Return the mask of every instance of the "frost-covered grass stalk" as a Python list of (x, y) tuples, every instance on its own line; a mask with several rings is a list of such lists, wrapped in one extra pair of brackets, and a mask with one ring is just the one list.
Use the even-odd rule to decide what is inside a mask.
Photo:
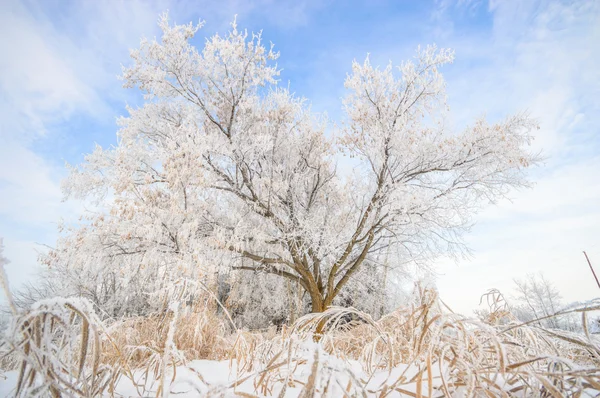
[[(169, 389), (166, 382), (168, 364), (172, 354), (176, 349), (174, 341), (174, 337), (176, 328), (176, 323), (178, 319), (179, 309), (179, 303), (174, 302), (169, 305), (169, 310), (172, 314), (172, 318), (168, 328), (167, 336), (164, 347), (164, 351), (162, 357), (160, 382), (159, 391), (162, 391), (162, 397), (167, 398), (169, 395)], [(175, 366), (173, 366), (173, 371), (175, 374)]]
[(7, 276), (4, 267), (10, 262), (3, 255), (4, 248), (3, 239), (4, 238), (0, 237), (0, 286), (7, 300), (10, 309), (13, 315), (17, 315), (17, 309), (13, 297), (11, 293)]
[(66, 395), (76, 397), (89, 397), (96, 396), (111, 388), (118, 379), (119, 375), (117, 368), (101, 362), (102, 349), (101, 338), (103, 326), (87, 300), (75, 298), (56, 298), (39, 301), (26, 311), (21, 311), (14, 315), (2, 341), (3, 354), (11, 356), (18, 368), (18, 377), (15, 389), (15, 396), (23, 397), (48, 395), (54, 397)]

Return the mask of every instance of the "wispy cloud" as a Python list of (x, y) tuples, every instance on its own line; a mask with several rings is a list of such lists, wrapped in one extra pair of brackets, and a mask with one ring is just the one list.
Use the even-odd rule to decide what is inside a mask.
[[(580, 300), (597, 296), (597, 291), (581, 252), (584, 248), (600, 260), (600, 247), (595, 237), (600, 236), (600, 188), (600, 159), (597, 155), (600, 144), (597, 134), (600, 106), (594, 94), (600, 91), (600, 80), (598, 74), (599, 54), (593, 51), (593, 43), (600, 41), (600, 31), (596, 22), (600, 16), (600, 8), (595, 2), (534, 2), (502, 1), (489, 4), (492, 25), (482, 38), (460, 37), (460, 33), (452, 32), (445, 39), (457, 42), (458, 63), (472, 59), (472, 66), (458, 69), (450, 78), (449, 90), (455, 94), (453, 105), (460, 120), (464, 121), (488, 109), (493, 111), (492, 118), (524, 108), (539, 120), (540, 127), (533, 146), (547, 157), (544, 166), (531, 173), (536, 184), (534, 189), (512, 194), (512, 202), (506, 201), (484, 212), (468, 239), (475, 251), (473, 259), (455, 265), (448, 262), (440, 268), (444, 274), (439, 280), (442, 292), (462, 310), (474, 307), (477, 296), (492, 286), (510, 292), (513, 278), (537, 271), (544, 271), (558, 286), (567, 300)], [(461, 61), (462, 52), (467, 53), (467, 59)]]
[[(68, 133), (68, 125), (78, 118), (84, 118), (90, 124), (106, 119), (112, 122), (117, 114), (110, 104), (114, 90), (118, 85), (115, 68), (103, 63), (103, 59), (116, 59), (117, 52), (127, 54), (126, 48), (110, 52), (110, 42), (95, 39), (91, 32), (69, 31), (68, 28), (81, 29), (40, 7), (44, 3), (27, 3), (8, 1), (0, 4), (0, 51), (3, 55), (0, 60), (0, 134), (2, 141), (0, 148), (0, 235), (6, 237), (7, 254), (14, 259), (8, 267), (8, 275), (17, 285), (27, 279), (36, 268), (35, 242), (52, 244), (56, 237), (56, 224), (60, 218), (72, 219), (81, 213), (81, 205), (75, 202), (61, 203), (60, 181), (65, 175), (63, 164), (67, 147), (80, 147), (78, 139), (89, 140), (84, 131), (83, 137)], [(106, 23), (104, 30), (111, 32), (110, 39), (116, 40), (124, 30), (130, 29), (135, 18), (128, 20), (116, 20), (122, 27), (108, 25), (108, 14), (96, 19), (90, 13), (86, 19)], [(139, 42), (140, 31), (129, 33), (136, 36), (132, 44)], [(157, 14), (153, 13), (151, 21), (154, 26)], [(103, 36), (98, 25), (95, 34)], [(46, 146), (51, 146), (56, 151), (48, 151)], [(81, 14), (74, 21), (82, 21)]]

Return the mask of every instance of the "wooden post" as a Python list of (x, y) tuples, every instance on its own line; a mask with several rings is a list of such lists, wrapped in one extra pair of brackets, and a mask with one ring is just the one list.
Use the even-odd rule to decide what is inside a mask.
[(600, 288), (600, 281), (599, 281), (597, 276), (588, 257), (586, 252), (584, 250), (583, 252), (585, 257), (587, 261), (591, 271), (594, 277), (599, 288)]

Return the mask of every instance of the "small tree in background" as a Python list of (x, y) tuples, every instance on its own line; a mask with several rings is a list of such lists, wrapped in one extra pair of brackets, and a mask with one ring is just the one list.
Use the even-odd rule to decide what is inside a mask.
[(544, 327), (556, 329), (561, 329), (575, 331), (580, 329), (578, 322), (573, 318), (573, 314), (555, 317), (553, 315), (560, 311), (564, 306), (563, 300), (559, 291), (554, 284), (547, 279), (542, 273), (537, 275), (531, 274), (522, 280), (514, 279), (516, 295), (515, 298), (517, 304), (513, 306), (513, 311), (519, 320), (526, 322), (542, 318), (537, 324)]
[[(96, 281), (83, 290), (98, 301), (109, 300), (116, 313), (130, 301), (140, 310), (151, 304), (145, 293), (165, 286), (178, 277), (194, 278), (213, 286), (225, 268), (245, 273), (235, 281), (241, 284), (255, 272), (271, 273), (283, 285), (288, 281), (304, 290), (313, 312), (323, 311), (337, 300), (366, 263), (381, 266), (380, 253), (389, 253), (389, 265), (414, 261), (424, 264), (441, 254), (461, 254), (465, 248), (460, 237), (471, 226), (477, 209), (506, 195), (511, 188), (527, 186), (523, 170), (538, 160), (527, 150), (535, 124), (522, 113), (492, 125), (480, 118), (459, 133), (448, 127), (445, 84), (438, 68), (454, 59), (452, 51), (430, 47), (418, 51), (415, 60), (381, 69), (371, 65), (368, 58), (362, 63), (354, 62), (345, 83), (348, 93), (344, 100), (345, 118), (339, 126), (311, 112), (305, 101), (277, 85), (276, 52), (263, 46), (261, 36), (238, 30), (235, 23), (226, 37), (213, 36), (200, 51), (189, 43), (198, 28), (191, 25), (170, 26), (165, 15), (160, 21), (163, 41), (142, 41), (140, 49), (132, 51), (133, 65), (124, 70), (125, 87), (138, 87), (145, 96), (144, 106), (129, 110), (129, 116), (121, 119), (117, 146), (108, 150), (98, 147), (79, 167), (73, 167), (64, 187), (67, 196), (93, 198), (107, 210), (88, 216), (88, 222), (63, 234), (57, 248), (44, 259), (49, 265), (74, 270), (80, 280), (87, 276)], [(343, 156), (351, 157), (352, 171), (337, 164)], [(380, 277), (384, 273), (360, 273), (361, 278)]]

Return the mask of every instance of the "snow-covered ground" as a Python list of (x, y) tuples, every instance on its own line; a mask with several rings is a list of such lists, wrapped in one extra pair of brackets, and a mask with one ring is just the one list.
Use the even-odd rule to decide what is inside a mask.
[[(264, 374), (261, 369), (237, 374), (235, 363), (231, 367), (229, 361), (195, 360), (184, 366), (177, 367), (175, 376), (170, 388), (170, 395), (183, 398), (213, 395), (229, 397), (240, 396), (236, 393), (244, 393), (259, 397), (268, 396), (279, 397), (284, 385), (287, 385), (283, 397), (298, 397), (310, 377), (312, 370), (312, 362), (292, 366), (294, 373), (288, 378), (287, 366), (282, 366), (277, 372), (269, 372), (264, 379), (261, 379)], [(326, 388), (328, 397), (344, 396), (344, 390), (353, 396), (362, 391), (361, 384), (366, 383), (364, 388), (367, 395), (374, 395), (376, 391), (381, 391), (384, 384), (390, 385), (399, 379), (412, 377), (414, 373), (404, 367), (398, 367), (391, 371), (378, 371), (370, 378), (358, 363), (353, 361), (345, 362), (330, 357), (320, 361), (315, 381), (316, 389), (315, 393), (319, 397)], [(130, 379), (123, 377), (118, 384), (114, 396), (133, 397), (155, 397), (160, 383), (151, 377), (146, 382), (145, 388), (140, 386), (136, 388)], [(0, 378), (0, 396), (5, 397), (9, 396), (16, 385), (18, 375), (18, 371), (9, 371)], [(135, 376), (140, 385), (144, 383), (144, 372), (138, 371)], [(416, 392), (415, 383), (401, 387), (410, 392)], [(407, 396), (394, 391), (389, 397)], [(427, 381), (422, 384), (423, 391), (427, 391)], [(172, 370), (168, 375), (167, 380), (172, 380)], [(234, 385), (239, 380), (243, 381), (238, 385)]]
[[(213, 397), (299, 397), (305, 387), (313, 377), (315, 389), (309, 391), (307, 396), (326, 397), (359, 396), (411, 397), (418, 396), (419, 390), (425, 397), (429, 396), (428, 378), (431, 377), (433, 388), (440, 386), (439, 368), (433, 365), (431, 375), (423, 371), (421, 385), (411, 380), (418, 370), (401, 365), (391, 370), (378, 370), (371, 375), (356, 361), (346, 361), (321, 353), (317, 372), (313, 368), (314, 359), (308, 360), (301, 364), (293, 364), (288, 368), (287, 364), (267, 373), (262, 372), (262, 368), (236, 373), (236, 362), (207, 360), (194, 360), (183, 366), (177, 367), (175, 374), (170, 369), (165, 378), (170, 387), (168, 396), (186, 398), (205, 396)], [(122, 377), (118, 383), (113, 396), (120, 397), (156, 397), (160, 383), (152, 374), (146, 379), (143, 371), (134, 372), (137, 388), (130, 379)], [(10, 397), (17, 383), (18, 371), (10, 371), (0, 375), (0, 397)], [(516, 386), (504, 385), (502, 377), (498, 376), (496, 382), (498, 386), (509, 389)], [(600, 392), (593, 390), (584, 392), (583, 397), (595, 397)], [(454, 393), (453, 397), (461, 397), (461, 393)]]

